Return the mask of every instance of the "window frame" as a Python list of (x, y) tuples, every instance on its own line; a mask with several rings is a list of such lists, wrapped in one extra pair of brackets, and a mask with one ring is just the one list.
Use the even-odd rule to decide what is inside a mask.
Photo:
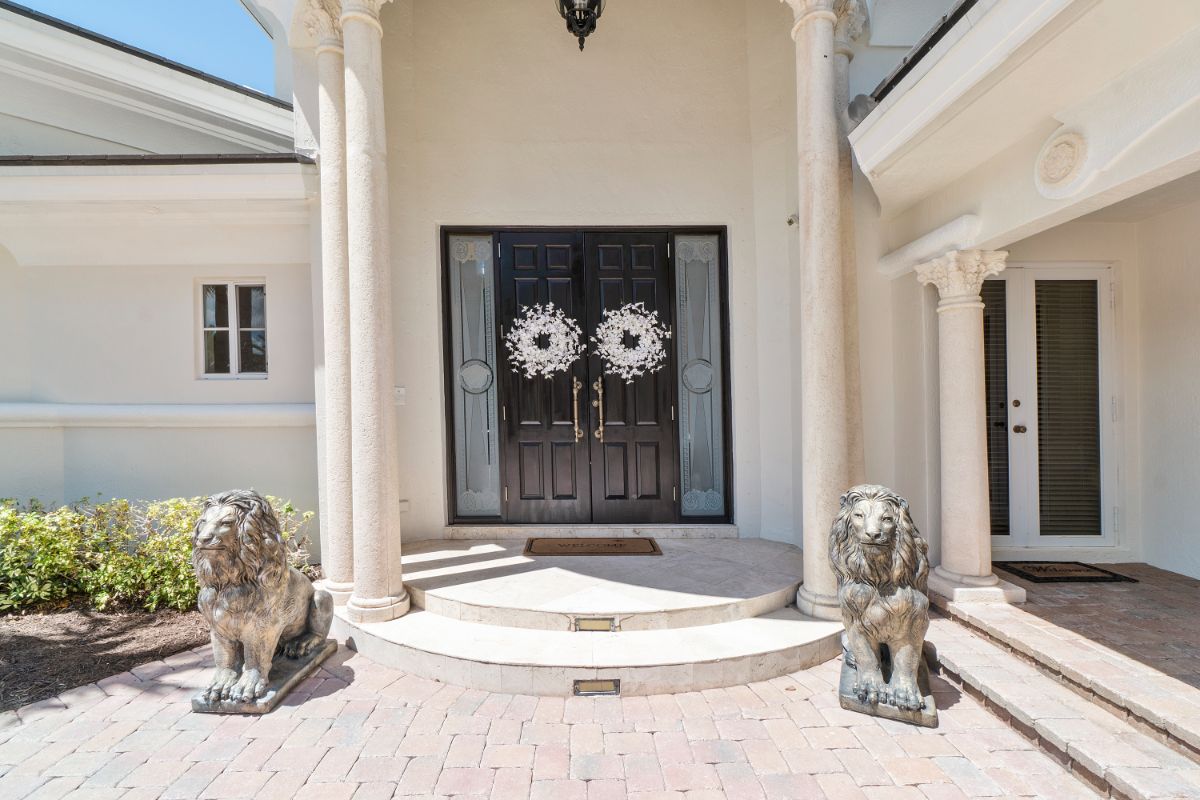
[[(241, 328), (238, 303), (238, 287), (261, 287), (263, 291), (263, 310), (264, 324), (267, 317), (267, 282), (265, 278), (243, 277), (239, 278), (201, 278), (196, 280), (194, 305), (196, 317), (193, 329), (195, 333), (195, 367), (197, 380), (267, 380), (269, 376), (269, 348), (267, 358), (267, 370), (260, 372), (241, 371), (240, 333), (244, 330), (267, 332), (267, 326)], [(209, 331), (225, 331), (229, 332), (229, 353), (230, 373), (209, 373), (205, 371), (205, 333)], [(221, 286), (225, 288), (228, 310), (228, 327), (206, 327), (204, 315), (204, 290), (205, 286)]]

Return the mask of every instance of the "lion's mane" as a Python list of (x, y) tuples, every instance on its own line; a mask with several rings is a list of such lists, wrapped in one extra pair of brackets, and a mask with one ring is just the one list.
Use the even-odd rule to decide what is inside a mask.
[(232, 490), (208, 498), (205, 502), (201, 518), (196, 525), (197, 534), (203, 521), (203, 514), (213, 507), (230, 506), (236, 509), (236, 518), (238, 551), (229, 559), (209, 557), (199, 549), (193, 549), (192, 560), (200, 587), (220, 589), (236, 587), (274, 587), (285, 579), (287, 571), (286, 551), (277, 517), (268, 502), (254, 491)]
[[(910, 514), (907, 502), (885, 487), (876, 485), (861, 485), (853, 488), (841, 497), (839, 512), (832, 525), (830, 536), (830, 556), (840, 584), (854, 583), (865, 584), (878, 588), (915, 588), (923, 594), (927, 591), (928, 568), (927, 544), (918, 532)], [(864, 500), (885, 502), (891, 506), (896, 520), (896, 534), (893, 542), (890, 563), (869, 557), (851, 529), (851, 518), (856, 504)]]

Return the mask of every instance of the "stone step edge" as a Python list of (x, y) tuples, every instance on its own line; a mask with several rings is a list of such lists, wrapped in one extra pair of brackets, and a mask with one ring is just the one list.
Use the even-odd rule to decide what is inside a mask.
[(1009, 637), (1005, 637), (985, 622), (967, 616), (961, 608), (940, 596), (931, 595), (932, 604), (960, 625), (982, 636), (1000, 649), (1037, 668), (1041, 673), (1063, 685), (1079, 696), (1103, 708), (1111, 714), (1130, 723), (1139, 730), (1191, 759), (1200, 761), (1200, 730), (1186, 728), (1171, 720), (1164, 719), (1165, 726), (1146, 716), (1138, 707), (1126, 703), (1117, 691), (1098, 692), (1095, 688), (1080, 681), (1048, 661), (1037, 649), (1016, 647)]
[(537, 537), (577, 537), (692, 539), (734, 539), (741, 538), (736, 524), (664, 524), (654, 525), (498, 525), (493, 526), (465, 524), (444, 526), (446, 540), (501, 539), (521, 539)]
[[(937, 673), (979, 703), (1021, 735), (1093, 788), (1107, 796), (1124, 800), (1161, 800), (1165, 798), (1200, 797), (1200, 783), (1190, 779), (1186, 773), (1200, 774), (1192, 764), (1176, 768), (1160, 767), (1188, 785), (1182, 792), (1144, 792), (1139, 790), (1138, 772), (1148, 767), (1103, 766), (1108, 758), (1105, 748), (1113, 742), (1128, 745), (1128, 741), (1120, 741), (1116, 735), (1107, 739), (1087, 739), (1065, 740), (1048, 729), (1045, 723), (1061, 717), (1035, 718), (1024, 710), (1012, 699), (1001, 696), (982, 678), (974, 674), (972, 666), (959, 664), (941, 648), (935, 648), (937, 653)], [(1152, 746), (1157, 744), (1168, 754), (1185, 761), (1187, 757), (1125, 719), (1097, 705), (1098, 712), (1110, 716), (1116, 725), (1128, 729), (1121, 735), (1127, 739), (1137, 737)], [(1073, 699), (1077, 702), (1089, 701), (1038, 670), (1030, 681), (1043, 684), (1049, 697), (1057, 702)], [(982, 637), (996, 652), (988, 660), (988, 669), (1004, 672), (1005, 660), (1026, 664), (1025, 660), (1000, 648), (987, 637)]]
[[(613, 618), (618, 622), (620, 631), (674, 630), (691, 627), (701, 627), (757, 617), (786, 607), (793, 602), (799, 586), (798, 582), (760, 595), (709, 604), (637, 611), (597, 611), (579, 612), (505, 606), (490, 606), (437, 596), (436, 590), (426, 590), (409, 583), (408, 590), (414, 606), (459, 621), (496, 626), (559, 632), (574, 632), (570, 626), (576, 618)], [(643, 626), (643, 619), (659, 615), (665, 616), (671, 624)], [(715, 615), (723, 618), (704, 621), (702, 617)], [(436, 602), (430, 607), (431, 596)]]
[[(621, 695), (628, 696), (693, 691), (708, 688), (720, 688), (773, 678), (828, 661), (840, 655), (840, 625), (800, 643), (783, 643), (771, 650), (758, 649), (735, 656), (724, 655), (687, 662), (613, 666), (567, 666), (549, 663), (535, 664), (501, 663), (485, 652), (476, 657), (438, 653), (413, 644), (398, 642), (379, 635), (378, 624), (362, 626), (349, 622), (339, 608), (330, 635), (374, 661), (412, 674), (441, 682), (485, 691), (542, 696), (571, 696), (573, 680), (609, 679), (616, 678), (622, 681)], [(597, 637), (615, 634), (590, 634)], [(463, 625), (473, 624), (451, 621)]]

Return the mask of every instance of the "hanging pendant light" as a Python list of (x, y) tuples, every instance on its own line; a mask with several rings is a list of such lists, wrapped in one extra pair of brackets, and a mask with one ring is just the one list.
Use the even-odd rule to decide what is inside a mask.
[(580, 51), (584, 49), (585, 40), (588, 35), (595, 31), (598, 20), (602, 14), (607, 0), (556, 0), (556, 6), (560, 14), (566, 21), (567, 30), (578, 39)]

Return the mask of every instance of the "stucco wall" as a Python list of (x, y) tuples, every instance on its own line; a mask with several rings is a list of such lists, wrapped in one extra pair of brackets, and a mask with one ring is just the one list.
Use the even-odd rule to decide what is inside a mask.
[[(146, 499), (206, 494), (233, 487), (249, 487), (291, 499), (300, 509), (317, 510), (315, 427), (303, 409), (313, 402), (312, 314), (306, 224), (222, 218), (220, 206), (184, 214), (170, 212), (138, 219), (114, 207), (106, 219), (82, 219), (49, 204), (24, 210), (22, 218), (0, 218), (0, 412), (0, 496), (65, 503), (87, 496)], [(267, 289), (269, 377), (265, 380), (199, 380), (197, 289), (201, 280), (264, 279)], [(287, 412), (262, 414), (261, 409), (279, 407)]]
[(1140, 400), (1141, 404), (1142, 526), (1146, 562), (1200, 579), (1200, 546), (1190, 500), (1195, 495), (1200, 468), (1200, 362), (1195, 353), (1200, 334), (1200, 232), (1196, 225), (1200, 202), (1146, 219), (1138, 225), (1140, 249), (1141, 337), (1139, 352), (1141, 364)]

